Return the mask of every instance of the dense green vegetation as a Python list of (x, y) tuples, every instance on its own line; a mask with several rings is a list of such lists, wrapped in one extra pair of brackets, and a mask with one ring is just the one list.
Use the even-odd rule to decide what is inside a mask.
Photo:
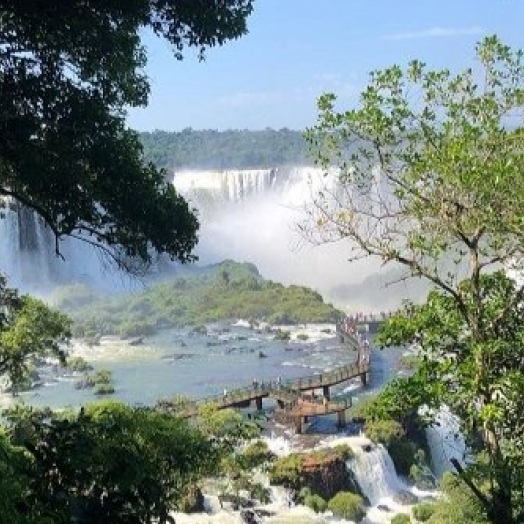
[(30, 384), (32, 376), (35, 370), (34, 366), (37, 360), (50, 356), (56, 357), (65, 365), (65, 354), (62, 346), (70, 339), (70, 320), (57, 310), (49, 307), (42, 301), (26, 295), (19, 295), (16, 290), (7, 287), (5, 279), (0, 274), (0, 376), (7, 379), (11, 390), (15, 393), (20, 389)]
[(319, 121), (306, 135), (321, 167), (339, 166), (339, 181), (345, 191), (320, 188), (301, 227), (306, 237), (319, 242), (346, 240), (353, 260), (371, 256), (386, 264), (403, 267), (406, 276), (424, 278), (433, 288), (423, 306), (409, 304), (394, 318), (387, 321), (381, 340), (384, 345), (416, 345), (421, 357), (411, 378), (401, 381), (388, 391), (388, 410), (397, 411), (411, 402), (414, 411), (422, 404), (436, 408), (445, 403), (460, 420), (460, 428), (474, 452), (485, 455), (488, 467), (466, 467), (452, 459), (452, 465), (480, 502), (489, 521), (494, 524), (521, 524), (524, 520), (524, 425), (522, 417), (524, 392), (522, 365), (524, 354), (524, 325), (522, 319), (524, 285), (508, 278), (499, 268), (524, 270), (524, 235), (522, 211), (524, 207), (524, 114), (524, 52), (503, 44), (496, 36), (485, 37), (477, 46), (475, 66), (458, 73), (446, 69), (432, 70), (415, 59), (406, 67), (394, 66), (373, 72), (356, 108), (340, 109), (335, 94), (327, 93), (319, 99)]
[(184, 486), (216, 471), (223, 452), (220, 443), (209, 438), (202, 432), (185, 421), (145, 408), (132, 408), (118, 402), (104, 402), (86, 406), (79, 412), (68, 411), (62, 414), (17, 407), (5, 413), (7, 426), (1, 442), (0, 468), (5, 475), (1, 480), (11, 487), (0, 495), (1, 522), (41, 524), (49, 522), (69, 522), (126, 524), (137, 523), (165, 522), (170, 511), (176, 509), (181, 500)]
[(267, 168), (288, 165), (302, 165), (311, 163), (307, 156), (307, 147), (301, 132), (287, 129), (274, 130), (266, 129), (261, 131), (235, 130), (226, 131), (186, 129), (180, 132), (157, 131), (140, 133), (139, 137), (143, 146), (145, 159), (160, 168), (170, 170), (193, 168), (208, 169), (232, 169)]
[(395, 515), (391, 520), (391, 524), (411, 524), (411, 520), (409, 515), (404, 513), (402, 513)]
[(73, 0), (50, 7), (49, 3), (21, 0), (2, 2), (0, 39), (0, 196), (8, 196), (16, 203), (36, 212), (56, 237), (55, 250), (60, 251), (60, 237), (72, 236), (97, 246), (122, 267), (132, 271), (138, 265), (128, 257), (138, 257), (147, 262), (153, 253), (166, 253), (174, 259), (188, 260), (197, 240), (198, 220), (187, 203), (164, 178), (161, 171), (145, 161), (137, 134), (126, 126), (126, 108), (147, 105), (149, 83), (144, 71), (147, 60), (147, 51), (140, 38), (141, 31), (148, 30), (172, 46), (175, 59), (182, 59), (184, 50), (193, 47), (202, 58), (206, 49), (239, 37), (247, 32), (246, 20), (252, 10), (252, 0), (229, 0), (225, 2), (192, 2), (139, 0), (121, 4), (103, 0), (95, 3)]
[(205, 476), (228, 477), (232, 484), (227, 491), (250, 488), (252, 498), (267, 502), (267, 489), (250, 481), (254, 456), (258, 464), (271, 458), (261, 443), (251, 446), (247, 458), (240, 451), (243, 441), (258, 436), (259, 429), (233, 410), (217, 410), (210, 406), (192, 423), (152, 408), (131, 407), (117, 401), (105, 401), (86, 405), (82, 409), (53, 413), (49, 408), (37, 409), (19, 405), (3, 412), (4, 426), (0, 432), (0, 522), (16, 524), (42, 524), (80, 522), (84, 524), (147, 524), (172, 522), (169, 513), (178, 509), (192, 510), (199, 496), (199, 483)]
[(94, 294), (83, 286), (75, 286), (60, 289), (55, 298), (56, 305), (69, 313), (74, 320), (74, 334), (78, 336), (91, 337), (101, 334), (115, 334), (126, 336), (146, 335), (162, 327), (183, 326), (189, 325), (200, 326), (208, 322), (228, 319), (243, 318), (279, 324), (290, 324), (308, 322), (333, 322), (343, 314), (329, 304), (324, 303), (320, 294), (301, 286), (287, 286), (264, 280), (252, 264), (241, 264), (227, 261), (218, 265), (188, 273), (184, 276), (160, 283), (136, 294), (111, 298)]
[(359, 523), (365, 516), (364, 503), (363, 499), (359, 495), (349, 492), (340, 492), (331, 499), (328, 503), (328, 509), (333, 512), (334, 516)]

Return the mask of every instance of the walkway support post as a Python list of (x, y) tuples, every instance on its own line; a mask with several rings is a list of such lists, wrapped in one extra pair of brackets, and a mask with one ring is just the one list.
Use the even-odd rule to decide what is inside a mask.
[(323, 396), (329, 400), (330, 400), (330, 387), (328, 386), (323, 386)]
[(255, 399), (256, 403), (256, 409), (260, 411), (261, 409), (262, 411), (262, 397), (258, 397)]
[(346, 425), (346, 412), (344, 411), (339, 411), (338, 414), (338, 428), (344, 428)]

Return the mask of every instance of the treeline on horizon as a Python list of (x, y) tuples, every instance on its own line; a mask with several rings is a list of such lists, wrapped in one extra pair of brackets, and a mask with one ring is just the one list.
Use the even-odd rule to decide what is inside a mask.
[(256, 131), (250, 130), (197, 130), (187, 128), (179, 132), (160, 131), (144, 132), (139, 134), (144, 150), (144, 158), (158, 167), (170, 171), (188, 168), (199, 169), (251, 169), (276, 167), (286, 165), (311, 165), (312, 161), (308, 156), (308, 148), (302, 132), (285, 128), (277, 130), (268, 128)]

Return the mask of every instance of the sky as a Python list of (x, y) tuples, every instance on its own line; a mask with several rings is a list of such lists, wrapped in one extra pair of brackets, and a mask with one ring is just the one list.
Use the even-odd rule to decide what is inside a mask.
[(146, 71), (152, 84), (148, 107), (130, 110), (128, 120), (130, 127), (143, 131), (162, 130), (177, 131), (190, 127), (194, 129), (241, 129), (286, 128), (302, 130), (316, 121), (316, 101), (323, 92), (337, 93), (341, 107), (354, 107), (358, 102), (359, 94), (366, 86), (370, 71), (396, 64), (403, 65), (416, 58), (435, 68), (446, 67), (459, 70), (474, 65), (476, 43), (486, 35), (497, 34), (504, 42), (515, 48), (524, 48), (524, 0), (255, 0), (253, 13), (248, 20), (248, 34), (219, 48), (209, 49), (205, 62), (199, 62), (194, 53), (189, 53), (181, 63), (175, 60), (167, 43), (148, 34), (142, 36), (148, 51), (149, 60)]

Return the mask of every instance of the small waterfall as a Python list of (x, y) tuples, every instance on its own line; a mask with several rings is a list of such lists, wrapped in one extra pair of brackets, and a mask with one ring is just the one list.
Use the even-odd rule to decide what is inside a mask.
[(353, 448), (356, 456), (348, 461), (348, 468), (352, 470), (359, 485), (362, 491), (367, 497), (372, 505), (376, 505), (383, 499), (391, 499), (397, 493), (408, 489), (398, 476), (395, 470), (393, 462), (386, 449), (381, 445), (370, 444), (360, 447)]
[(431, 454), (432, 469), (437, 478), (441, 478), (444, 473), (452, 469), (451, 459), (455, 458), (462, 464), (464, 464), (466, 453), (466, 447), (464, 439), (459, 428), (459, 422), (456, 416), (452, 414), (447, 406), (442, 406), (436, 415), (435, 420), (435, 424), (426, 429), (426, 435)]
[(17, 213), (13, 211), (10, 207), (12, 203), (9, 198), (0, 199), (0, 270), (8, 276), (18, 275), (20, 270), (19, 250), (14, 246), (18, 246), (18, 218)]
[(45, 227), (43, 221), (31, 210), (18, 205), (10, 199), (4, 199), (2, 203), (5, 207), (0, 209), (4, 216), (0, 218), (0, 270), (8, 276), (10, 285), (19, 286), (23, 283), (30, 285), (38, 284), (43, 286), (51, 280), (53, 259), (52, 252), (52, 235), (49, 229)]

